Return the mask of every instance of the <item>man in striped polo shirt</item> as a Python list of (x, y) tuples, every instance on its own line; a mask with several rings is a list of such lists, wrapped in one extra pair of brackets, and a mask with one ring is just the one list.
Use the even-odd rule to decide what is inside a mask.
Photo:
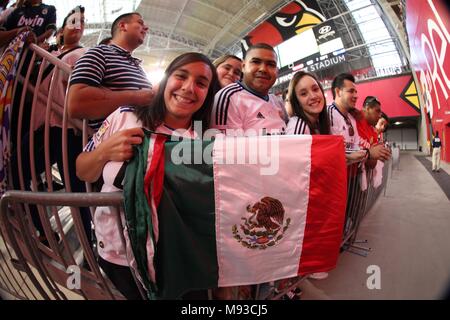
[(120, 106), (129, 105), (140, 107), (148, 105), (153, 97), (152, 87), (144, 71), (140, 65), (141, 61), (130, 54), (144, 42), (148, 29), (140, 13), (132, 12), (120, 16), (113, 22), (111, 30), (112, 40), (110, 45), (100, 45), (90, 49), (77, 63), (72, 74), (68, 96), (68, 110), (70, 117), (90, 120), (90, 125), (95, 131), (99, 128), (105, 118)]
[(254, 135), (256, 129), (256, 134), (260, 135), (271, 134), (284, 134), (286, 124), (283, 118), (285, 114), (283, 101), (277, 97), (268, 93), (275, 82), (277, 77), (277, 59), (275, 51), (271, 46), (262, 43), (251, 46), (247, 51), (243, 63), (243, 77), (242, 81), (228, 85), (220, 90), (216, 95), (212, 112), (211, 127), (216, 128), (227, 134), (237, 135), (244, 134)]

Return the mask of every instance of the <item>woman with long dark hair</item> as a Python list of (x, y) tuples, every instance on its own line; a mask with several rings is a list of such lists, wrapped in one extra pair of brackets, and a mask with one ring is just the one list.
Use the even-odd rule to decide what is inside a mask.
[[(313, 74), (304, 71), (300, 71), (295, 74), (290, 83), (289, 88), (289, 99), (291, 110), (288, 110), (292, 115), (287, 126), (286, 134), (306, 134), (311, 135), (320, 134), (325, 135), (330, 134), (330, 129), (325, 96), (324, 91), (320, 83)], [(318, 279), (323, 279), (327, 277), (329, 273), (323, 272), (310, 274), (309, 278)]]
[(300, 71), (295, 74), (290, 83), (288, 92), (291, 109), (287, 111), (293, 115), (289, 121), (286, 132), (288, 134), (330, 134), (330, 130), (329, 121), (327, 113), (326, 101), (323, 88), (320, 83), (314, 75), (310, 73), (302, 71)]
[[(218, 80), (215, 68), (205, 55), (193, 52), (180, 55), (168, 67), (165, 72), (165, 76), (150, 106), (137, 108), (125, 106), (118, 109), (107, 118), (77, 160), (77, 174), (81, 179), (91, 182), (97, 181), (102, 174), (104, 182), (101, 192), (113, 192), (122, 190), (122, 183), (124, 176), (126, 161), (133, 157), (133, 145), (141, 144), (144, 133), (142, 127), (160, 133), (175, 135), (180, 134), (188, 138), (194, 138), (203, 133), (193, 131), (193, 121), (201, 121), (203, 131), (207, 130), (209, 121), (211, 109)], [(122, 243), (120, 225), (125, 225), (123, 212), (119, 213), (123, 222), (117, 221), (118, 214), (113, 212), (114, 208), (106, 207), (97, 207), (95, 214), (95, 228), (98, 244), (99, 264), (121, 293), (128, 299), (140, 299), (140, 293), (133, 279), (126, 253), (126, 249)], [(149, 159), (153, 150), (149, 148)]]

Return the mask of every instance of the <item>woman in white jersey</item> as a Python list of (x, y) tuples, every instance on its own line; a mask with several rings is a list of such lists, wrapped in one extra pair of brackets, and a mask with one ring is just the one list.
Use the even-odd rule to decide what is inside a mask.
[[(287, 126), (287, 134), (330, 134), (330, 129), (325, 98), (324, 91), (320, 83), (314, 75), (303, 71), (299, 71), (294, 76), (289, 85), (289, 100), (291, 110), (287, 110), (288, 114), (292, 115)], [(329, 273), (323, 272), (310, 274), (309, 278), (318, 279), (323, 279), (327, 277)]]
[[(290, 83), (289, 88), (289, 96), (290, 108), (286, 111), (291, 117), (288, 124), (286, 134), (331, 134), (329, 119), (324, 91), (320, 83), (313, 74), (304, 71), (300, 71), (295, 74)], [(346, 160), (348, 164), (361, 161), (367, 156), (367, 150), (361, 150), (345, 154)]]
[(288, 96), (291, 110), (286, 110), (291, 117), (288, 124), (286, 132), (288, 134), (330, 134), (330, 129), (326, 106), (326, 102), (323, 89), (321, 85), (314, 75), (303, 71), (299, 71), (294, 76), (289, 85)]
[[(142, 127), (161, 133), (176, 134), (175, 129), (185, 129), (183, 136), (194, 138), (193, 121), (201, 121), (203, 131), (208, 128), (211, 109), (217, 84), (217, 75), (214, 67), (206, 56), (199, 53), (186, 53), (176, 58), (168, 67), (165, 72), (165, 76), (160, 85), (157, 93), (150, 106), (141, 108), (125, 107), (119, 108), (108, 117), (77, 160), (77, 173), (81, 179), (91, 182), (96, 181), (102, 174), (104, 182), (102, 192), (122, 191), (123, 177), (127, 160), (133, 157), (133, 145), (140, 144), (144, 135)], [(94, 222), (98, 246), (99, 264), (120, 292), (128, 299), (140, 299), (140, 295), (130, 270), (125, 248), (122, 242), (120, 225), (125, 226), (123, 212), (119, 213), (123, 223), (117, 220), (118, 214), (109, 207), (98, 207), (95, 212)], [(150, 159), (152, 151), (150, 147), (149, 154)]]

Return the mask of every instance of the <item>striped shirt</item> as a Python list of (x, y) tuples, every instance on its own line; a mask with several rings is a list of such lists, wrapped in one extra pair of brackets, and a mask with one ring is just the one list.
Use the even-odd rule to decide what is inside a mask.
[(333, 102), (327, 109), (330, 121), (330, 133), (334, 135), (343, 135), (345, 144), (347, 150), (360, 150), (360, 138), (357, 130), (357, 126), (355, 118), (349, 113), (346, 117), (343, 115)]
[[(77, 61), (70, 80), (70, 85), (77, 84), (85, 84), (90, 86), (107, 88), (114, 91), (148, 89), (153, 88), (140, 64), (142, 60), (132, 57), (130, 53), (124, 49), (114, 44), (112, 45), (100, 45), (90, 49)], [(100, 127), (104, 119), (89, 120), (89, 125), (96, 130)]]
[(287, 125), (286, 134), (300, 134), (298, 135), (304, 134), (308, 135), (311, 134), (310, 129), (306, 122), (301, 118), (296, 116), (292, 116), (294, 117), (291, 117)]
[(254, 134), (256, 129), (258, 135), (273, 134), (284, 134), (286, 125), (283, 119), (282, 111), (277, 97), (273, 95), (268, 95), (266, 99), (250, 91), (240, 83), (234, 83), (223, 88), (216, 94), (212, 112), (211, 127), (233, 135), (250, 134)]

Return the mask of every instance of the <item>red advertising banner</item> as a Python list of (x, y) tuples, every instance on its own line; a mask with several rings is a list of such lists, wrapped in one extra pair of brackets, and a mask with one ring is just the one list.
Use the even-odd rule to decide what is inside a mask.
[(442, 154), (445, 161), (450, 161), (450, 48), (450, 9), (445, 0), (407, 0), (406, 10), (408, 39), (409, 39), (411, 58), (411, 63), (416, 72), (425, 104), (425, 111), (431, 120), (430, 126), (428, 132), (432, 132), (439, 131), (443, 144), (443, 150)]
[[(401, 76), (385, 78), (377, 80), (359, 83), (357, 83), (358, 96), (358, 100), (356, 105), (358, 109), (361, 109), (364, 100), (366, 96), (376, 96), (381, 103), (382, 111), (386, 113), (389, 118), (419, 116), (420, 114), (419, 104), (416, 87), (412, 75)], [(330, 104), (333, 100), (331, 90), (326, 91), (327, 104)]]

